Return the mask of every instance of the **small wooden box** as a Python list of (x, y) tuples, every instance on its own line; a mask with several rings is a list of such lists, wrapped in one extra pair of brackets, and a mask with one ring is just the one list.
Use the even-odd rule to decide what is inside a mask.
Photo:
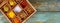
[[(7, 19), (10, 23), (23, 23), (27, 21), (36, 11), (36, 10), (28, 0), (5, 0), (2, 2), (0, 2), (1, 3), (0, 6), (0, 10), (2, 13)], [(1, 1), (3, 0), (0, 0)], [(10, 1), (11, 1), (11, 2), (10, 3)]]

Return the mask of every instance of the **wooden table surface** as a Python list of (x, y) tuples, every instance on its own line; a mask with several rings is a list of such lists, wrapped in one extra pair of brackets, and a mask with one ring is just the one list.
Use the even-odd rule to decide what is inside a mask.
[[(39, 1), (41, 0), (29, 0), (32, 4), (37, 10), (37, 12), (27, 21), (25, 22), (28, 23), (60, 23), (60, 11), (59, 13), (60, 9), (60, 0), (44, 0), (46, 1), (43, 0)], [(0, 17), (0, 23), (4, 23), (6, 21), (4, 18), (2, 21), (1, 19), (3, 18)], [(1, 12), (0, 15), (1, 16)], [(5, 20), (4, 22), (3, 20), (4, 20)], [(6, 23), (8, 23), (7, 21)], [(43, 11), (43, 12), (42, 13), (42, 11)]]

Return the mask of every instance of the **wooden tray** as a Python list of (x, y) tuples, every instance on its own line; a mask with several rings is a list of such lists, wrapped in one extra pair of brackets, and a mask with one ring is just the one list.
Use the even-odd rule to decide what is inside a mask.
[[(0, 4), (0, 11), (3, 13), (4, 16), (7, 18), (8, 21), (9, 21), (10, 23), (23, 23), (26, 22), (36, 12), (36, 10), (28, 0), (12, 0), (12, 1), (11, 0), (5, 0), (5, 1), (1, 2), (1, 4)], [(10, 1), (13, 3), (11, 4)], [(0, 0), (1, 1), (1, 0)], [(12, 1), (13, 1), (13, 2)], [(17, 9), (17, 10), (16, 10)], [(15, 11), (14, 11), (15, 10)]]

